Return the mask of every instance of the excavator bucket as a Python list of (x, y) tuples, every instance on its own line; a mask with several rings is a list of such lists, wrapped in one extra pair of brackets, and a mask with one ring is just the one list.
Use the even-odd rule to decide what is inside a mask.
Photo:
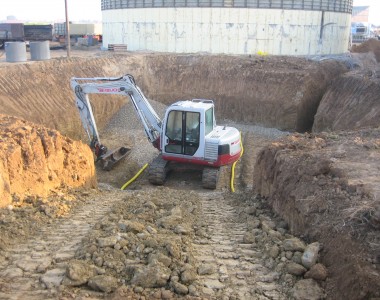
[(102, 166), (103, 170), (109, 171), (119, 162), (123, 159), (129, 154), (131, 149), (129, 148), (124, 147), (120, 147), (116, 149), (108, 152), (100, 157), (100, 162)]

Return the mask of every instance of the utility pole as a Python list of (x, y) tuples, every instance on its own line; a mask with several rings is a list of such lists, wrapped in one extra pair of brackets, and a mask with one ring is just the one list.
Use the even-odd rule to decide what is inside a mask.
[(70, 55), (70, 37), (69, 26), (68, 11), (67, 0), (65, 0), (65, 8), (66, 24), (66, 42), (67, 56), (69, 59)]

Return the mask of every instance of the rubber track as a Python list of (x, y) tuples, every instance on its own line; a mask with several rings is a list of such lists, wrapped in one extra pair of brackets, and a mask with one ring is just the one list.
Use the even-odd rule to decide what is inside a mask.
[(148, 173), (149, 182), (152, 184), (159, 185), (163, 185), (166, 179), (167, 171), (167, 167), (168, 161), (163, 160), (161, 155), (160, 155), (154, 159), (149, 168)]
[(219, 168), (212, 168), (206, 167), (203, 169), (202, 178), (202, 186), (207, 189), (216, 189), (218, 181), (219, 175)]

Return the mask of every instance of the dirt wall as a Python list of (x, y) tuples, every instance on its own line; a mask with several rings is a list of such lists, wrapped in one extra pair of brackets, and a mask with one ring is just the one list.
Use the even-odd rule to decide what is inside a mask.
[[(73, 92), (70, 87), (70, 77), (90, 77), (100, 75), (110, 75), (111, 72), (103, 72), (102, 66), (108, 66), (107, 60), (100, 60), (92, 62), (85, 59), (81, 60), (73, 59), (69, 60), (63, 59), (53, 59), (49, 61), (45, 61), (3, 66), (0, 69), (0, 113), (14, 116), (55, 129), (74, 138), (80, 137), (83, 133), (80, 123), (79, 115), (75, 106), (75, 100)], [(94, 95), (93, 100), (94, 109), (99, 126), (102, 127), (111, 115), (118, 111), (125, 100), (115, 97), (104, 97), (100, 98), (99, 95)]]
[(366, 131), (335, 134), (293, 136), (272, 144), (259, 153), (254, 170), (254, 190), (262, 195), (279, 215), (287, 221), (292, 232), (301, 235), (311, 241), (320, 241), (323, 245), (322, 258), (329, 271), (329, 278), (326, 284), (329, 299), (369, 299), (377, 296), (380, 286), (378, 266), (380, 259), (377, 246), (380, 240), (379, 230), (380, 218), (379, 197), (380, 193), (378, 168), (380, 137), (379, 129)]
[(380, 117), (380, 103), (379, 99), (380, 91), (380, 79), (376, 76), (376, 72), (368, 72), (358, 71), (345, 74), (334, 80), (323, 97), (316, 114), (313, 128), (313, 132), (345, 130), (351, 130), (369, 127), (377, 127), (380, 125), (379, 121)]
[(310, 130), (313, 123), (313, 119), (320, 101), (330, 81), (340, 74), (346, 71), (345, 67), (337, 62), (331, 61), (320, 63), (299, 58), (281, 57), (245, 57), (223, 56), (148, 56), (145, 60), (146, 72), (142, 74), (142, 84), (146, 85), (146, 89), (149, 96), (167, 104), (179, 99), (198, 98), (202, 97), (215, 100), (218, 118), (224, 118), (292, 131), (303, 131)]
[[(197, 55), (141, 54), (121, 54), (96, 57), (63, 59), (4, 66), (0, 68), (0, 113), (17, 116), (58, 130), (73, 137), (78, 137), (78, 132), (82, 132), (78, 114), (75, 107), (74, 96), (69, 84), (70, 77), (120, 76), (127, 73), (133, 74), (138, 84), (149, 98), (168, 104), (178, 100), (193, 98), (207, 98), (215, 100), (219, 123), (225, 118), (288, 130), (306, 131), (311, 129), (313, 118), (322, 97), (330, 81), (346, 70), (342, 64), (332, 61), (320, 63), (298, 58), (276, 57), (248, 57)], [(100, 129), (121, 106), (126, 99), (93, 95), (93, 104), (98, 125)]]
[(13, 205), (21, 202), (28, 197), (45, 197), (54, 191), (58, 191), (67, 187), (82, 187), (93, 188), (97, 186), (96, 176), (93, 157), (92, 153), (88, 146), (63, 136), (58, 132), (54, 130), (50, 130), (26, 121), (4, 115), (0, 115), (0, 207), (4, 207), (12, 203)]

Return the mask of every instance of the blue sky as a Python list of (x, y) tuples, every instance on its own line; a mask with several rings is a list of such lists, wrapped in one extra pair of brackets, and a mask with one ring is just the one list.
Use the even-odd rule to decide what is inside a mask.
[[(12, 15), (20, 20), (41, 21), (63, 21), (65, 18), (65, 13), (64, 0), (0, 0), (1, 4), (0, 15), (0, 20), (5, 20), (7, 16)], [(96, 20), (101, 21), (101, 0), (68, 0), (69, 18), (71, 21), (90, 20), (94, 21)], [(380, 0), (354, 0), (354, 5), (371, 5), (370, 16), (370, 22), (380, 26)]]

